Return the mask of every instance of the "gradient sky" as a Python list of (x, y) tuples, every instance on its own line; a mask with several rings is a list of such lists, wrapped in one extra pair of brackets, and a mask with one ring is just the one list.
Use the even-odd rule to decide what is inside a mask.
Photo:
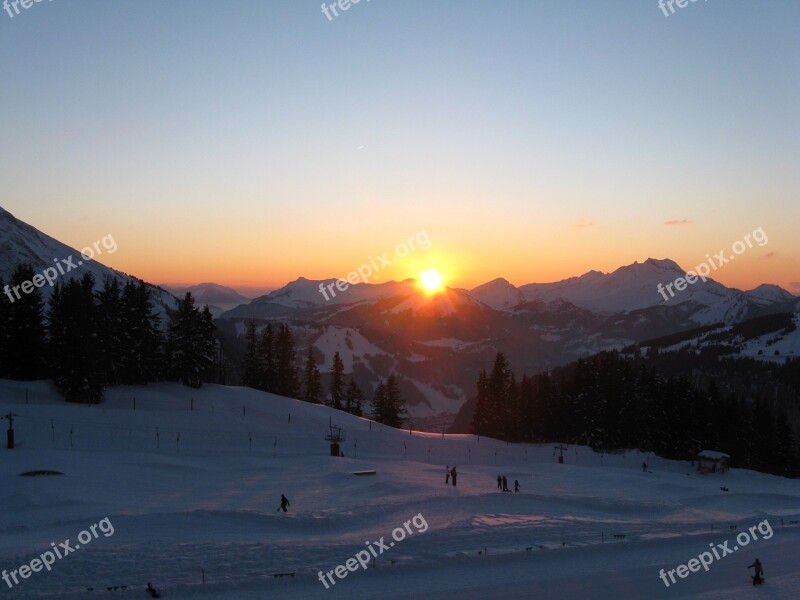
[(746, 289), (771, 281), (800, 294), (800, 34), (800, 1), (711, 0), (692, 3), (666, 18), (655, 0), (440, 1), (420, 0), (363, 0), (330, 22), (320, 11), (320, 0), (162, 0), (57, 0), (35, 4), (12, 18), (0, 11), (0, 49), (3, 77), (0, 87), (0, 207), (78, 249), (110, 233), (120, 248), (101, 262), (154, 282), (215, 282), (237, 286), (277, 287), (293, 279), (339, 277), (424, 230), (432, 248), (411, 253), (380, 273), (375, 282), (415, 276), (428, 266), (440, 269), (451, 286), (471, 287), (502, 275), (515, 284), (557, 280), (595, 269), (605, 271), (648, 258), (672, 258), (687, 270), (760, 226), (770, 236), (768, 245), (750, 250), (714, 275), (725, 284)]

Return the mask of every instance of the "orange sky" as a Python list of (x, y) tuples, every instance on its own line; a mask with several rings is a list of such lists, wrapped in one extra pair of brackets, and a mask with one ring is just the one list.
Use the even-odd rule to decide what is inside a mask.
[(6, 60), (0, 99), (2, 205), (18, 217), (76, 248), (112, 233), (120, 250), (104, 262), (153, 282), (214, 282), (235, 286), (278, 287), (296, 278), (339, 278), (423, 230), (430, 235), (431, 249), (413, 251), (377, 273), (370, 281), (408, 278), (435, 266), (451, 285), (470, 288), (502, 275), (515, 284), (552, 281), (594, 270), (608, 271), (649, 258), (671, 258), (687, 270), (761, 226), (769, 235), (768, 245), (751, 249), (715, 275), (723, 284), (747, 289), (768, 281), (800, 293), (800, 201), (800, 147), (798, 2), (706, 2), (665, 19), (655, 2), (557, 2), (461, 2), (457, 11), (447, 2), (377, 2), (332, 23), (302, 2), (213, 4), (156, 2), (143, 12), (137, 3), (118, 3), (101, 11), (92, 3), (53, 3), (4, 23), (0, 42), (16, 60)]

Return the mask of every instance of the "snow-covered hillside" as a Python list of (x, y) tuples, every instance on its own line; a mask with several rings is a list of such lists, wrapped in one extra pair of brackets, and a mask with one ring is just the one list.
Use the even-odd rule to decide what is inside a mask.
[(781, 364), (800, 357), (800, 312), (780, 318), (773, 323), (766, 323), (756, 329), (755, 325), (759, 321), (747, 322), (751, 327), (723, 325), (694, 334), (690, 331), (680, 341), (659, 347), (664, 352), (676, 351), (691, 348), (697, 352), (704, 349), (724, 347), (730, 349), (728, 356), (735, 357), (749, 358)]
[[(102, 262), (117, 250), (117, 243), (112, 234), (94, 248), (95, 240), (87, 240), (89, 249), (97, 256), (92, 260), (84, 260), (79, 251), (68, 246), (18, 219), (0, 207), (0, 276), (5, 282), (9, 282), (17, 263), (31, 264), (35, 273), (40, 273), (56, 264), (62, 265), (63, 275), (57, 272), (53, 283), (63, 282), (73, 278), (82, 278), (87, 271), (94, 276), (96, 288), (101, 288), (105, 279), (110, 277), (117, 278), (122, 284), (134, 278), (106, 266)], [(163, 316), (166, 307), (175, 308), (175, 298), (168, 292), (156, 286), (150, 286), (153, 302), (157, 311)], [(41, 289), (42, 294), (47, 300), (53, 288), (45, 284)]]
[[(114, 529), (55, 562), (51, 571), (33, 572), (11, 590), (0, 581), (0, 596), (11, 598), (86, 598), (112, 598), (143, 597), (148, 580), (163, 589), (165, 598), (244, 600), (304, 598), (482, 600), (543, 598), (584, 600), (693, 599), (795, 598), (800, 580), (796, 559), (800, 545), (800, 488), (797, 482), (747, 471), (701, 476), (686, 464), (631, 452), (604, 456), (581, 446), (566, 449), (564, 464), (558, 464), (553, 446), (515, 445), (472, 436), (446, 436), (394, 430), (334, 410), (242, 388), (207, 386), (197, 391), (171, 384), (111, 389), (100, 406), (64, 405), (47, 384), (0, 381), (0, 413), (15, 412), (16, 450), (0, 450), (0, 569), (15, 570), (69, 537), (74, 547), (80, 532), (107, 517)], [(736, 537), (765, 521), (774, 535), (765, 535), (667, 588), (659, 578), (660, 569), (674, 569), (717, 544), (737, 545)], [(318, 578), (382, 539), (387, 547), (365, 571), (358, 566), (328, 590)], [(330, 419), (345, 430), (344, 458), (329, 457), (325, 437)], [(757, 555), (764, 564), (767, 583), (757, 591), (750, 587), (747, 567)], [(520, 494), (497, 491), (497, 475), (521, 482)], [(458, 469), (458, 486), (444, 485), (445, 464)], [(59, 476), (19, 477), (32, 469), (61, 471)], [(290, 499), (289, 513), (276, 512), (282, 492)], [(398, 527), (406, 530), (403, 541), (392, 541)], [(367, 470), (375, 475), (358, 477), (352, 473)], [(644, 459), (652, 472), (641, 472)]]

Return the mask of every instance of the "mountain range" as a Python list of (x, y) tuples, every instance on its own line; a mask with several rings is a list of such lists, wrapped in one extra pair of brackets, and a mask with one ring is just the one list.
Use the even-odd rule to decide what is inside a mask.
[[(675, 347), (727, 344), (732, 353), (773, 360), (800, 354), (800, 333), (786, 322), (797, 323), (800, 304), (798, 297), (775, 285), (765, 284), (747, 292), (727, 287), (711, 279), (699, 281), (665, 301), (657, 288), (686, 275), (684, 270), (671, 259), (650, 259), (621, 267), (610, 273), (593, 271), (555, 283), (531, 283), (517, 287), (501, 277), (469, 290), (450, 287), (431, 297), (421, 292), (414, 280), (356, 284), (326, 300), (319, 290), (337, 281), (300, 278), (279, 289), (250, 300), (229, 288), (209, 283), (188, 287), (170, 287), (176, 295), (191, 291), (201, 304), (213, 305), (219, 331), (234, 358), (241, 350), (246, 322), (254, 319), (260, 327), (271, 320), (291, 323), (300, 357), (312, 346), (323, 373), (330, 368), (334, 352), (340, 352), (347, 373), (351, 373), (369, 399), (377, 383), (392, 372), (397, 373), (413, 420), (445, 420), (473, 396), (478, 373), (490, 365), (497, 351), (503, 351), (519, 374), (545, 371), (599, 351), (624, 348), (658, 339), (661, 347), (670, 348), (664, 340), (675, 340)], [(7, 282), (17, 262), (30, 262), (39, 273), (56, 261), (79, 252), (24, 223), (0, 208), (0, 276)], [(99, 287), (106, 276), (127, 280), (130, 276), (105, 266), (99, 260), (89, 262), (63, 276), (72, 278), (91, 270)], [(155, 304), (162, 312), (175, 305), (175, 297), (162, 287), (152, 286)], [(44, 286), (43, 291), (47, 298), (51, 288)], [(785, 315), (771, 321), (769, 315)]]
[(203, 283), (199, 284), (187, 286), (175, 284), (161, 284), (162, 287), (179, 298), (188, 292), (192, 294), (197, 304), (201, 306), (208, 305), (211, 312), (214, 317), (218, 317), (223, 313), (240, 305), (249, 302), (250, 298), (244, 296), (232, 288), (213, 283)]
[(680, 333), (690, 334), (699, 329), (719, 342), (730, 332), (729, 344), (746, 356), (767, 356), (763, 351), (769, 341), (772, 356), (782, 338), (785, 357), (800, 351), (796, 332), (764, 331), (764, 341), (751, 340), (746, 349), (737, 342), (735, 325), (775, 314), (790, 314), (796, 321), (800, 303), (799, 298), (776, 285), (765, 284), (747, 292), (727, 287), (711, 279), (699, 281), (665, 301), (657, 288), (687, 274), (675, 261), (650, 259), (627, 265), (607, 274), (595, 271), (553, 283), (533, 283), (517, 287), (501, 277), (469, 290), (449, 288), (431, 298), (420, 292), (414, 280), (376, 284), (357, 284), (327, 300), (319, 291), (336, 280), (310, 280), (302, 277), (279, 289), (222, 314), (218, 323), (235, 335), (241, 335), (246, 320), (292, 322), (301, 346), (312, 346), (318, 351), (322, 369), (329, 368), (333, 352), (338, 350), (361, 386), (369, 391), (392, 371), (400, 374), (411, 413), (419, 417), (456, 411), (474, 392), (478, 371), (489, 366), (497, 350), (503, 351), (520, 374), (541, 372), (603, 350), (619, 349)]

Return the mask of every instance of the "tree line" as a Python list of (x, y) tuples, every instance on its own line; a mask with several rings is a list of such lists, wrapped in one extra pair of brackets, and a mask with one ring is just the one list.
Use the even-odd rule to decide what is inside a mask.
[[(56, 284), (47, 303), (38, 288), (12, 301), (6, 294), (0, 296), (0, 378), (23, 380), (51, 379), (65, 399), (72, 402), (95, 403), (100, 402), (104, 388), (125, 384), (145, 384), (157, 381), (179, 381), (188, 386), (199, 387), (216, 376), (218, 354), (214, 323), (208, 307), (199, 309), (190, 293), (179, 299), (175, 310), (167, 310), (168, 321), (162, 329), (161, 319), (155, 311), (149, 287), (143, 281), (130, 279), (123, 283), (112, 277), (106, 279), (98, 291), (94, 276), (87, 272), (83, 277)], [(16, 265), (10, 284), (14, 286), (33, 279), (35, 273), (31, 264)], [(0, 290), (6, 284), (0, 279)]]
[(732, 392), (722, 393), (715, 378), (708, 378), (701, 386), (682, 374), (662, 375), (642, 357), (627, 357), (615, 352), (605, 352), (553, 371), (516, 381), (509, 362), (501, 352), (497, 354), (491, 371), (481, 370), (477, 383), (477, 400), (471, 426), (472, 433), (513, 442), (559, 442), (587, 445), (598, 451), (635, 448), (667, 458), (689, 460), (700, 446), (730, 454), (734, 466), (787, 476), (798, 476), (800, 464), (793, 430), (784, 411), (765, 397), (746, 397)]
[[(359, 416), (364, 416), (365, 396), (352, 375), (346, 379), (344, 363), (338, 351), (334, 353), (329, 373), (327, 391), (322, 384), (322, 378), (313, 348), (309, 345), (301, 369), (297, 365), (297, 353), (291, 328), (285, 322), (274, 325), (268, 322), (259, 334), (257, 324), (252, 320), (247, 322), (244, 337), (246, 349), (242, 362), (242, 385), (284, 396), (296, 398), (315, 404), (321, 404)], [(372, 418), (376, 421), (394, 427), (402, 427), (406, 411), (396, 376), (392, 372), (385, 381), (380, 381), (374, 393)]]

